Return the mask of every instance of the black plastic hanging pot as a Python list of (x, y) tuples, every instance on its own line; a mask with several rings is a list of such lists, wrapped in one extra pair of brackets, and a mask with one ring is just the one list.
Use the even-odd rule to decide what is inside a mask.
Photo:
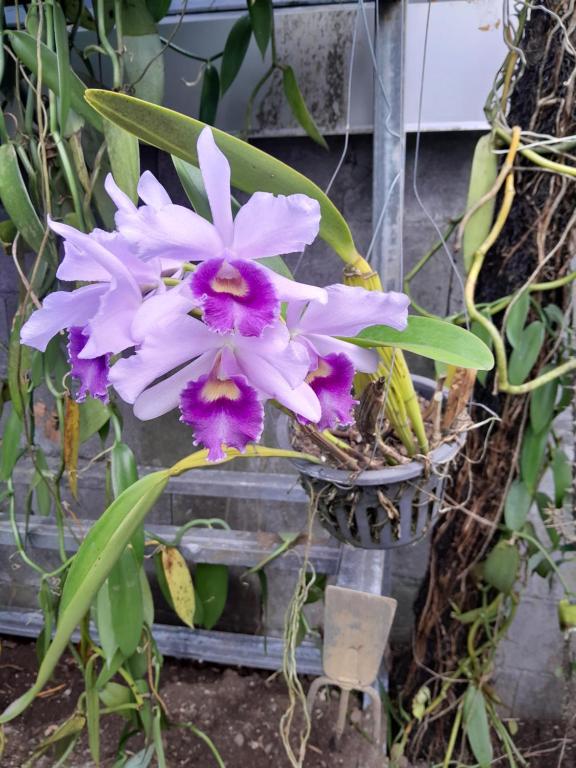
[[(303, 487), (314, 496), (320, 523), (338, 540), (363, 549), (390, 549), (417, 542), (429, 531), (437, 518), (442, 504), (447, 467), (463, 446), (466, 438), (463, 432), (429, 452), (427, 462), (414, 460), (405, 464), (377, 470), (368, 470), (357, 474), (297, 459), (291, 460), (299, 471)], [(280, 448), (291, 448), (291, 420), (283, 414), (277, 423), (277, 435)], [(431, 399), (435, 391), (435, 381), (423, 377), (412, 376), (416, 391), (427, 399)]]

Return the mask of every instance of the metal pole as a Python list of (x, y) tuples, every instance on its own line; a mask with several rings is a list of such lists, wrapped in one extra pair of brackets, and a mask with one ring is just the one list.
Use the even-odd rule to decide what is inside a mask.
[(375, 37), (377, 70), (374, 74), (373, 196), (373, 219), (374, 245), (370, 262), (380, 275), (385, 290), (400, 290), (402, 286), (402, 239), (403, 231), (405, 141), (403, 108), (405, 24), (406, 4), (404, 0), (379, 0), (375, 6)]

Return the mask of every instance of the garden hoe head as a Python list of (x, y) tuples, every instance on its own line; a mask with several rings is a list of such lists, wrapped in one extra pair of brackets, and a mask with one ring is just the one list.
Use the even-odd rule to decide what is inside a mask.
[(350, 690), (357, 690), (369, 695), (374, 705), (374, 740), (380, 744), (382, 727), (380, 695), (373, 685), (376, 680), (395, 614), (397, 602), (391, 598), (336, 586), (329, 586), (326, 591), (325, 602), (323, 656), (324, 676), (314, 679), (308, 694), (308, 708), (311, 713), (314, 699), (320, 688), (326, 685), (338, 686), (342, 690), (335, 736), (337, 744), (344, 730)]

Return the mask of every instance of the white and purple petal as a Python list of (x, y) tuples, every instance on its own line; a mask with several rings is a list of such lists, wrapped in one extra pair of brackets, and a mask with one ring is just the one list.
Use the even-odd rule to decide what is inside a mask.
[(88, 395), (105, 403), (109, 402), (108, 388), (109, 384), (108, 377), (110, 355), (103, 355), (95, 358), (81, 359), (79, 354), (85, 346), (88, 336), (84, 328), (76, 327), (71, 327), (69, 331), (68, 354), (72, 376), (77, 379), (80, 385), (75, 397), (77, 402), (83, 402)]
[(188, 383), (210, 372), (214, 365), (218, 351), (212, 350), (202, 354), (192, 362), (167, 378), (143, 391), (136, 399), (134, 403), (134, 415), (141, 420), (148, 420), (156, 418), (165, 414), (177, 407), (180, 401), (180, 395)]
[(353, 337), (365, 328), (374, 325), (387, 325), (398, 330), (404, 330), (406, 326), (409, 297), (402, 293), (392, 292), (368, 291), (360, 287), (333, 285), (327, 288), (328, 302), (323, 304), (316, 301), (311, 301), (297, 324), (297, 329), (309, 333), (337, 336), (346, 336)]
[(176, 317), (147, 336), (136, 354), (118, 361), (111, 369), (110, 380), (122, 399), (132, 404), (140, 394), (153, 382), (208, 351), (218, 349), (222, 343), (222, 337), (212, 331), (204, 324), (195, 318), (186, 315)]
[(159, 209), (172, 204), (170, 197), (165, 189), (150, 171), (145, 171), (141, 176), (137, 187), (137, 191), (140, 198), (145, 204), (150, 206), (155, 209)]
[(195, 270), (190, 283), (192, 294), (199, 302), (203, 310), (205, 322), (220, 333), (228, 333), (234, 330), (245, 336), (260, 336), (265, 328), (273, 323), (279, 315), (280, 304), (278, 296), (264, 268), (246, 261), (239, 260), (211, 259), (202, 264)]
[(159, 288), (155, 294), (145, 297), (142, 304), (134, 316), (132, 324), (131, 333), (137, 343), (143, 342), (149, 333), (155, 332), (158, 327), (171, 321), (176, 316), (188, 314), (198, 303), (193, 297), (190, 290), (189, 281), (185, 280), (179, 285), (166, 290)]
[[(55, 222), (49, 219), (49, 226), (64, 239), (64, 258), (57, 271), (57, 277), (64, 281), (109, 282), (117, 271), (115, 267), (115, 261), (121, 264), (139, 286), (148, 287), (156, 285), (161, 277), (161, 266), (158, 260), (143, 261), (135, 255), (129, 243), (116, 232), (110, 233), (96, 228), (88, 235), (65, 224)], [(102, 258), (102, 250), (108, 254), (107, 258)]]
[(313, 391), (304, 381), (296, 386), (292, 386), (287, 379), (287, 365), (280, 369), (266, 357), (255, 354), (249, 354), (244, 350), (236, 350), (235, 357), (242, 371), (253, 386), (267, 399), (274, 399), (303, 418), (316, 422), (321, 418), (321, 407), (318, 399)]
[(206, 126), (201, 133), (197, 142), (197, 149), (199, 164), (212, 215), (213, 222), (221, 237), (223, 244), (227, 247), (232, 245), (234, 230), (231, 205), (230, 174), (230, 166), (225, 156), (217, 146), (210, 128)]
[(35, 311), (21, 329), (21, 342), (44, 352), (47, 344), (61, 330), (75, 326), (85, 326), (89, 319), (97, 313), (102, 298), (110, 288), (107, 284), (85, 286), (71, 292), (58, 291), (50, 294), (45, 298), (41, 309)]
[(307, 245), (311, 244), (318, 234), (321, 216), (319, 202), (302, 194), (286, 196), (260, 192), (256, 192), (238, 212), (234, 221), (234, 237), (232, 250), (238, 258), (249, 259), (257, 259), (301, 251)]
[(104, 183), (105, 190), (116, 206), (118, 210), (125, 212), (136, 212), (137, 207), (126, 193), (122, 191), (115, 181), (111, 173), (108, 173)]
[(145, 205), (132, 212), (118, 211), (115, 221), (119, 232), (132, 246), (137, 256), (146, 261), (152, 258), (161, 259), (163, 269), (174, 269), (189, 261), (199, 261), (223, 255), (224, 246), (216, 228), (208, 221), (192, 211), (180, 205), (168, 205), (158, 210)]
[(212, 373), (189, 383), (183, 391), (180, 398), (181, 421), (194, 428), (194, 443), (207, 447), (209, 460), (216, 461), (225, 458), (223, 447), (235, 448), (243, 452), (249, 442), (258, 442), (262, 434), (264, 415), (263, 405), (255, 389), (251, 387), (243, 376), (234, 376), (227, 379), (220, 379)]
[(315, 300), (323, 304), (327, 303), (328, 297), (326, 289), (316, 286), (300, 283), (277, 273), (271, 270), (267, 270), (267, 275), (277, 292), (279, 299), (283, 302), (302, 302)]
[(366, 349), (349, 342), (345, 341), (325, 335), (308, 333), (295, 336), (295, 344), (300, 341), (304, 343), (310, 348), (320, 357), (326, 356), (332, 354), (345, 354), (353, 364), (356, 370), (367, 373), (372, 373), (376, 372), (379, 362), (378, 353), (373, 349)]

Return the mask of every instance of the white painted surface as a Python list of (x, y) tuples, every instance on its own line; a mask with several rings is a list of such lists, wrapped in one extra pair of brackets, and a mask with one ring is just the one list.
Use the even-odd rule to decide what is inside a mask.
[[(502, 3), (498, 0), (448, 0), (431, 4), (421, 126), (423, 130), (443, 130), (476, 129), (485, 127), (483, 107), (497, 71), (507, 52), (502, 37)], [(347, 81), (351, 50), (352, 33), (359, 7), (355, 2), (317, 6), (278, 8), (275, 13), (281, 58), (294, 67), (307, 101), (319, 124), (326, 133), (341, 133), (345, 128), (346, 105), (345, 88), (330, 95), (329, 75), (335, 59), (344, 63), (337, 75)], [(373, 3), (365, 3), (367, 24), (359, 17), (352, 93), (351, 128), (352, 132), (364, 132), (372, 129), (373, 69), (365, 28), (373, 29)], [(415, 2), (408, 5), (407, 28), (405, 118), (408, 130), (416, 130), (417, 126), (428, 3)], [(174, 42), (203, 56), (209, 56), (222, 49), (228, 32), (239, 12), (188, 13), (174, 38)], [(270, 64), (262, 61), (256, 46), (252, 43), (237, 81), (219, 108), (218, 125), (230, 131), (241, 130), (246, 97)], [(171, 51), (167, 55), (167, 105), (189, 114), (197, 114), (200, 85), (185, 85), (196, 81), (201, 66)], [(257, 135), (288, 135), (300, 132), (282, 98), (280, 85), (279, 81), (262, 90), (268, 106), (253, 124)], [(176, 23), (174, 17), (161, 23), (162, 34), (167, 36)], [(336, 102), (333, 109), (326, 110), (327, 99)], [(256, 101), (256, 115), (261, 102)]]

